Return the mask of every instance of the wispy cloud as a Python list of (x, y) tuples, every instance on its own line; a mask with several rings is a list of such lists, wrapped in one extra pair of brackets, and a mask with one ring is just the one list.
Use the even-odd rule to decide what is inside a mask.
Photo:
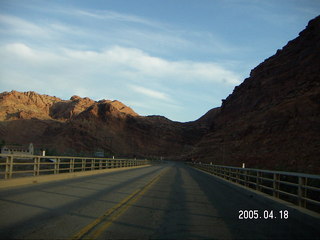
[(4, 33), (9, 33), (27, 36), (31, 36), (35, 37), (39, 36), (43, 37), (47, 36), (48, 32), (48, 31), (38, 26), (38, 25), (14, 16), (4, 14), (0, 14), (0, 22), (3, 26), (1, 30)]
[(59, 22), (60, 21), (45, 21), (35, 22), (26, 20), (22, 18), (4, 14), (0, 14), (0, 26), (1, 42), (12, 42), (12, 39), (19, 39), (19, 41), (26, 42), (32, 45), (36, 45), (40, 47), (43, 45), (52, 47), (61, 46), (67, 42), (74, 39), (79, 38), (87, 38), (88, 31), (77, 26)]
[[(167, 79), (176, 79), (173, 81), (192, 82), (215, 82), (225, 84), (235, 84), (239, 83), (239, 76), (231, 71), (226, 69), (217, 63), (209, 62), (175, 61), (170, 61), (157, 57), (152, 56), (138, 49), (115, 46), (99, 51), (78, 50), (63, 48), (51, 50), (49, 49), (39, 49), (33, 48), (22, 43), (13, 43), (1, 47), (1, 55), (6, 57), (4, 62), (18, 60), (23, 65), (27, 66), (36, 63), (33, 70), (39, 69), (50, 66), (54, 69), (56, 65), (63, 66), (61, 70), (76, 69), (80, 66), (82, 67), (77, 70), (89, 74), (123, 75), (121, 73), (127, 73), (137, 80), (142, 79), (151, 79), (154, 81), (163, 81)], [(48, 74), (54, 74), (54, 71), (50, 72), (48, 68)]]
[(130, 87), (136, 92), (142, 94), (143, 94), (149, 97), (154, 98), (161, 100), (167, 101), (171, 101), (171, 97), (170, 97), (165, 93), (158, 91), (150, 89), (144, 87), (131, 85)]
[(76, 9), (72, 11), (68, 11), (67, 14), (69, 14), (88, 17), (103, 20), (108, 20), (124, 22), (140, 24), (153, 27), (162, 28), (164, 27), (164, 24), (145, 18), (140, 17), (135, 15), (125, 14), (113, 11), (102, 10), (100, 11), (92, 11)]

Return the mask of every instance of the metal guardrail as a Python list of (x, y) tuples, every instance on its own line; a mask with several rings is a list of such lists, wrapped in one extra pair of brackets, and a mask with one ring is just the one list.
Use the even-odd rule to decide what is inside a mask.
[(246, 168), (241, 168), (208, 164), (194, 163), (187, 163), (190, 165), (208, 172), (232, 182), (234, 182), (261, 192), (263, 192), (272, 196), (295, 204), (301, 207), (309, 209), (320, 213), (320, 175), (315, 175), (299, 173), (265, 170)]
[(55, 156), (18, 155), (5, 154), (0, 154), (0, 178), (5, 179), (10, 179), (15, 177), (32, 176), (36, 176), (48, 174), (70, 173), (74, 172), (87, 171), (116, 168), (127, 167), (131, 167), (149, 164), (150, 160), (126, 159), (100, 158), (75, 157)]

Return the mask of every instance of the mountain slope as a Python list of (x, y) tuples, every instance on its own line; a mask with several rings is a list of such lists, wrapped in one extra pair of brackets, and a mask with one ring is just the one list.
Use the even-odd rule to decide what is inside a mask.
[(230, 96), (222, 104), (220, 113), (215, 116), (210, 132), (200, 141), (192, 154), (192, 158), (217, 164), (226, 164), (240, 167), (243, 162), (249, 167), (316, 172), (320, 172), (320, 57), (320, 16), (309, 22), (306, 29), (300, 33), (298, 37), (287, 44), (284, 48), (252, 70), (250, 76), (240, 86), (236, 87)]

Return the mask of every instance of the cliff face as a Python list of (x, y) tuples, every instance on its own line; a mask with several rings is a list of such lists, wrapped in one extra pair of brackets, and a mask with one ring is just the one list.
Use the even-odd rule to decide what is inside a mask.
[(306, 29), (300, 33), (298, 37), (287, 44), (284, 48), (252, 70), (250, 76), (240, 86), (236, 87), (231, 95), (222, 103), (221, 111), (214, 119), (210, 131), (198, 144), (192, 155), (193, 158), (202, 161), (239, 166), (243, 163), (248, 167), (254, 167), (297, 171), (320, 172), (320, 44), (320, 16), (309, 22)]
[(141, 156), (147, 157), (151, 156), (176, 158), (191, 148), (209, 128), (211, 118), (209, 113), (198, 122), (182, 123), (174, 122), (159, 116), (152, 116), (146, 117), (140, 116), (129, 107), (118, 101), (103, 100), (95, 101), (88, 98), (72, 97), (68, 101), (46, 95), (41, 95), (34, 92), (21, 92), (13, 91), (0, 93), (0, 139), (12, 144), (26, 144), (32, 141), (36, 147), (45, 149), (58, 154), (81, 154), (91, 155), (96, 151), (104, 150), (108, 155)]

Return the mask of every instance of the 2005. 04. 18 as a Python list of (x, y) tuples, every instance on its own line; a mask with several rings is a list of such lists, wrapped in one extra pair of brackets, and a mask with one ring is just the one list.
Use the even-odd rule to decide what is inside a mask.
[(289, 211), (287, 210), (273, 211), (275, 210), (265, 210), (264, 209), (263, 214), (260, 214), (259, 210), (239, 210), (239, 214), (238, 218), (242, 220), (245, 219), (288, 219), (289, 217)]

